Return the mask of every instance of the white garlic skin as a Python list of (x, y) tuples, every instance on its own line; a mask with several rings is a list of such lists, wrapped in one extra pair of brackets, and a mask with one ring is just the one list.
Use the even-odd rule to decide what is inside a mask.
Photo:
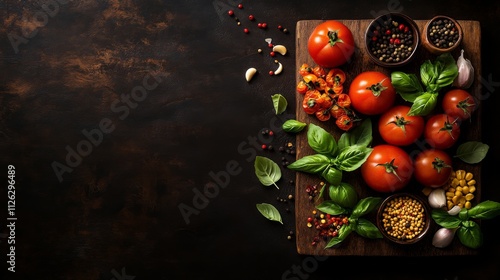
[(444, 248), (450, 245), (454, 239), (455, 233), (457, 229), (440, 228), (440, 229), (436, 231), (433, 237), (432, 241), (432, 245), (438, 248)]
[(461, 210), (461, 207), (457, 205), (454, 206), (449, 210), (446, 212), (450, 215), (454, 216), (459, 214)]
[(445, 206), (446, 206), (446, 197), (445, 192), (443, 188), (437, 188), (433, 190), (432, 190), (430, 194), (428, 195), (428, 199), (429, 205), (433, 208), (441, 208)]
[(453, 85), (460, 88), (465, 89), (469, 88), (472, 84), (474, 80), (474, 68), (471, 63), (469, 59), (465, 59), (464, 56), (464, 51), (462, 48), (461, 53), (461, 54), (457, 60), (458, 75), (457, 76), (454, 81)]

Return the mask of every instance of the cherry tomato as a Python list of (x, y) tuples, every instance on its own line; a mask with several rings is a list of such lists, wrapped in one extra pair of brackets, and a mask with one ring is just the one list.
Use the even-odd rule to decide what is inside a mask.
[(420, 152), (416, 157), (414, 163), (415, 169), (414, 176), (416, 180), (424, 186), (428, 187), (437, 188), (442, 186), (448, 182), (452, 171), (452, 159), (447, 153), (442, 150), (438, 149), (430, 149)]
[(342, 86), (346, 79), (346, 75), (344, 71), (338, 68), (333, 68), (335, 69), (330, 69), (326, 76), (326, 80), (331, 87)]
[(367, 115), (378, 115), (388, 110), (394, 104), (396, 97), (396, 92), (389, 77), (384, 73), (376, 71), (366, 71), (357, 75), (352, 81), (348, 93), (352, 103), (353, 108), (358, 112)]
[(477, 104), (474, 98), (470, 93), (465, 90), (461, 89), (454, 89), (447, 91), (443, 97), (442, 104), (443, 109), (446, 114), (453, 118), (458, 118), (461, 120), (465, 120), (470, 118), (472, 113), (476, 108)]
[(335, 20), (328, 20), (317, 25), (308, 38), (308, 50), (309, 54), (316, 64), (325, 68), (333, 68), (344, 64), (349, 61), (355, 50), (355, 44), (352, 32), (347, 26), (340, 22)]
[(296, 87), (297, 92), (301, 94), (305, 94), (309, 89), (308, 83), (307, 85), (304, 81), (299, 81), (299, 82)]
[(382, 144), (374, 147), (371, 153), (361, 167), (361, 173), (364, 180), (369, 187), (376, 191), (388, 193), (397, 191), (403, 189), (411, 180), (414, 170), (413, 162), (408, 153), (401, 148), (397, 146), (386, 144)]
[(446, 114), (437, 114), (430, 117), (427, 121), (424, 131), (424, 137), (427, 143), (434, 148), (441, 149), (446, 149), (452, 147), (457, 141), (460, 135), (460, 127), (458, 121), (458, 119), (454, 119)]
[(318, 111), (321, 110), (320, 106), (317, 101), (321, 94), (319, 91), (315, 90), (310, 90), (305, 93), (302, 105), (304, 110), (307, 114), (313, 114)]
[(321, 121), (326, 121), (330, 119), (331, 115), (329, 110), (327, 109), (325, 110), (320, 110), (315, 113), (316, 117)]
[(336, 104), (335, 105), (334, 104), (330, 110), (330, 114), (336, 119), (343, 115), (345, 115), (347, 114), (346, 109), (343, 108)]
[(304, 63), (304, 65), (303, 63), (299, 69), (299, 73), (301, 76), (305, 76), (309, 74), (313, 74), (312, 69), (308, 64)]
[(354, 125), (354, 122), (352, 118), (346, 114), (342, 114), (344, 115), (340, 115), (336, 120), (336, 125), (342, 130), (347, 131), (351, 129)]
[(415, 142), (422, 134), (424, 130), (424, 119), (420, 116), (408, 116), (408, 112), (410, 111), (410, 107), (405, 105), (396, 105), (381, 115), (378, 126), (379, 132), (383, 140), (389, 144), (400, 146), (406, 146)]

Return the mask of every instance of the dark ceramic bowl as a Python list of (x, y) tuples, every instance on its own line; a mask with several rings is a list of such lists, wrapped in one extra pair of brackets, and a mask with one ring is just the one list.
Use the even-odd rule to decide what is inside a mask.
[(413, 59), (420, 43), (420, 33), (417, 25), (411, 18), (403, 14), (397, 13), (389, 13), (375, 18), (368, 26), (365, 33), (365, 48), (370, 60), (379, 65), (385, 67), (396, 67), (405, 65)]
[(430, 211), (426, 201), (422, 198), (416, 195), (408, 193), (397, 193), (391, 195), (384, 200), (380, 206), (377, 213), (377, 226), (384, 237), (393, 242), (399, 244), (413, 244), (423, 239), (429, 230), (431, 221)]

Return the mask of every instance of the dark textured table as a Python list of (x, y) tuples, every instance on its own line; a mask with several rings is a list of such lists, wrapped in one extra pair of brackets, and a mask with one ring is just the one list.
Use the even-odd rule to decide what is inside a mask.
[[(496, 108), (500, 86), (497, 19), (497, 5), (487, 1), (371, 1), (367, 3), (352, 1), (247, 1), (217, 0), (202, 1), (62, 0), (7, 0), (0, 2), (0, 162), (2, 167), (0, 253), (2, 279), (208, 279), (325, 279), (330, 278), (365, 279), (499, 279), (500, 243), (495, 230), (500, 218), (482, 222), (485, 243), (477, 256), (413, 258), (409, 255), (390, 257), (330, 257), (297, 255), (295, 241), (286, 237), (295, 230), (294, 203), (286, 198), (294, 192), (294, 173), (284, 168), (278, 189), (261, 185), (254, 173), (253, 161), (257, 155), (269, 157), (277, 162), (294, 160), (294, 154), (279, 153), (278, 148), (296, 140), (279, 129), (283, 120), (295, 117), (295, 24), (300, 19), (370, 19), (387, 11), (400, 11), (416, 19), (427, 19), (440, 13), (459, 19), (480, 21), (482, 30), (482, 88), (487, 101), (483, 103), (483, 142), (490, 144), (490, 150), (483, 164), (482, 199), (500, 201), (495, 164), (499, 156)], [(264, 219), (256, 210), (255, 203), (273, 203), (282, 213), (283, 225)], [(8, 165), (15, 167), (15, 207), (8, 208)], [(266, 38), (288, 47), (285, 57), (269, 58)], [(276, 115), (270, 97), (277, 92), (286, 97), (289, 104), (284, 114)], [(268, 71), (277, 69), (273, 59), (279, 59), (285, 69), (280, 75), (269, 76)], [(258, 73), (249, 84), (243, 75), (249, 67), (257, 67)], [(274, 151), (261, 151), (262, 143), (274, 146)], [(261, 134), (266, 128), (275, 131), (273, 136)], [(256, 24), (266, 22), (268, 29), (259, 29)], [(236, 13), (232, 18), (226, 14), (230, 8)], [(289, 31), (278, 30), (278, 24)], [(16, 273), (9, 271), (14, 263)]]

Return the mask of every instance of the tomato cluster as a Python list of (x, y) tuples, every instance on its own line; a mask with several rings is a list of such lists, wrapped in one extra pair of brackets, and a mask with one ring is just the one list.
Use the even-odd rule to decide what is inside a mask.
[(302, 107), (307, 114), (316, 116), (321, 121), (327, 121), (333, 117), (337, 126), (344, 131), (350, 130), (360, 119), (351, 107), (351, 100), (348, 94), (344, 93), (344, 84), (346, 77), (344, 71), (338, 68), (327, 69), (320, 66), (311, 67), (305, 63), (299, 68), (299, 73), (302, 78), (298, 83), (296, 87), (297, 92), (303, 95)]

